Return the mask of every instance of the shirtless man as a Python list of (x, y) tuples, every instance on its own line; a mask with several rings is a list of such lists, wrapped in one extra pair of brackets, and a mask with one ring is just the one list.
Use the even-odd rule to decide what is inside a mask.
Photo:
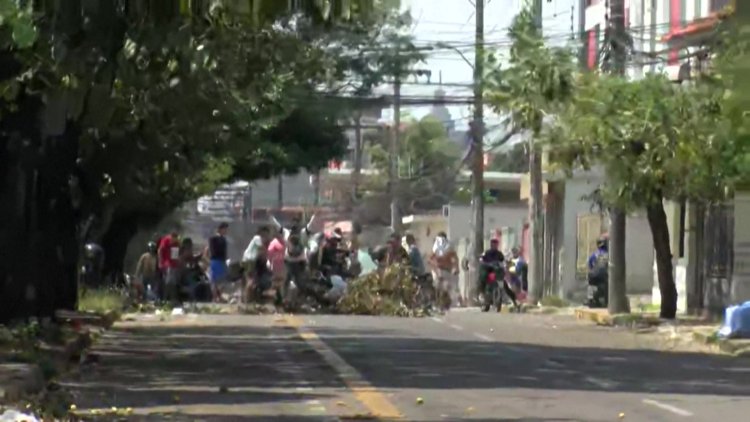
[(459, 295), (458, 283), (459, 265), (458, 257), (455, 251), (452, 247), (446, 233), (440, 231), (435, 240), (430, 258), (430, 262), (433, 269), (433, 278), (437, 285), (437, 289), (439, 296), (439, 303), (446, 309), (452, 305), (458, 303)]

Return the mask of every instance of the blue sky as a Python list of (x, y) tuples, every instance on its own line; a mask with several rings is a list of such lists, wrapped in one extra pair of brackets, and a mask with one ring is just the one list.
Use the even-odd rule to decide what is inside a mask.
[[(411, 10), (414, 21), (412, 31), (419, 45), (431, 42), (445, 42), (461, 46), (467, 59), (473, 62), (474, 58), (470, 46), (474, 39), (475, 22), (474, 8), (469, 0), (402, 0), (403, 8)], [(485, 37), (487, 44), (501, 50), (507, 49), (507, 28), (526, 0), (486, 0), (485, 15)], [(457, 52), (441, 51), (433, 54), (426, 62), (418, 67), (432, 70), (432, 83), (437, 83), (441, 73), (443, 83), (472, 83), (473, 70)], [(570, 38), (571, 18), (571, 5), (577, 5), (573, 13), (575, 29), (577, 28), (578, 0), (544, 0), (543, 11), (545, 35), (555, 42), (565, 42)], [(449, 107), (458, 129), (463, 129), (467, 126), (470, 108), (462, 106)], [(437, 86), (424, 86), (404, 85), (403, 95), (432, 95)], [(453, 87), (443, 87), (448, 96), (452, 95), (471, 96), (471, 88)], [(415, 117), (421, 117), (429, 112), (430, 107), (419, 107), (408, 110)], [(385, 86), (380, 91), (387, 92), (392, 88)], [(492, 124), (491, 112), (487, 123)], [(384, 113), (384, 117), (390, 118), (389, 114)]]

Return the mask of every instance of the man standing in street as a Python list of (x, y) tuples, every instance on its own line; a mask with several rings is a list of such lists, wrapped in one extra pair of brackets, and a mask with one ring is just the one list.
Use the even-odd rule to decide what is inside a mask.
[(416, 239), (414, 235), (409, 233), (405, 236), (405, 240), (408, 247), (408, 253), (410, 262), (410, 266), (415, 276), (419, 277), (423, 276), (426, 272), (424, 263), (421, 252), (417, 245)]
[(159, 276), (158, 265), (157, 246), (155, 242), (149, 242), (147, 246), (147, 251), (139, 258), (135, 272), (135, 281), (137, 282), (138, 296), (139, 300), (145, 299), (150, 301), (156, 298), (151, 296), (159, 297), (162, 289), (159, 282), (160, 274)]
[(445, 232), (439, 232), (434, 243), (430, 260), (434, 272), (433, 277), (437, 286), (438, 295), (440, 296), (440, 304), (444, 309), (448, 309), (453, 304), (459, 303), (458, 277), (459, 271), (459, 262), (458, 257), (449, 240)]
[[(174, 279), (180, 253), (180, 244), (178, 231), (175, 228), (170, 234), (165, 236), (160, 239), (158, 247), (159, 267), (162, 277), (161, 277), (163, 286), (175, 281)], [(160, 299), (164, 300), (164, 289), (160, 289)]]
[(221, 302), (221, 293), (219, 289), (218, 284), (223, 281), (227, 273), (227, 243), (226, 236), (229, 226), (227, 222), (222, 222), (218, 227), (215, 235), (209, 238), (206, 254), (209, 259), (209, 273), (211, 284), (213, 298), (214, 302)]

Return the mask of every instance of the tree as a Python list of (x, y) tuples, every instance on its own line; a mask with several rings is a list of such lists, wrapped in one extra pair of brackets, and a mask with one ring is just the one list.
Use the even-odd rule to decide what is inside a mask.
[(529, 159), (527, 151), (527, 146), (523, 144), (519, 144), (511, 147), (509, 150), (500, 152), (493, 156), (489, 166), (488, 170), (493, 171), (516, 173), (523, 173), (528, 171), (528, 167)]
[(677, 296), (673, 273), (671, 245), (667, 220), (663, 204), (664, 199), (713, 201), (725, 199), (732, 182), (740, 172), (736, 165), (732, 165), (732, 157), (747, 151), (732, 133), (731, 127), (721, 115), (723, 92), (705, 84), (688, 87), (678, 87), (661, 75), (649, 75), (641, 80), (629, 81), (619, 77), (592, 74), (582, 78), (572, 105), (557, 121), (562, 131), (557, 133), (552, 144), (555, 159), (568, 168), (602, 166), (608, 176), (608, 182), (600, 188), (605, 205), (620, 207), (625, 210), (645, 209), (654, 241), (659, 285), (662, 297), (661, 314), (662, 318), (674, 318), (676, 314)]
[[(240, 175), (268, 174), (268, 157), (287, 160), (276, 171), (285, 171), (304, 148), (279, 148), (267, 132), (292, 111), (317, 102), (317, 87), (333, 84), (340, 75), (329, 72), (332, 64), (348, 69), (350, 60), (327, 51), (326, 40), (296, 28), (350, 28), (357, 31), (382, 24), (394, 9), (367, 1), (337, 2), (298, 2), (302, 9), (290, 10), (287, 2), (267, 1), (247, 2), (251, 9), (220, 1), (159, 0), (112, 2), (66, 1), (64, 7), (53, 2), (34, 2), (35, 10), (16, 10), (15, 1), (0, 0), (3, 19), (0, 35), (0, 88), (4, 94), (0, 106), (0, 200), (5, 204), (0, 214), (6, 224), (0, 230), (0, 278), (3, 282), (0, 321), (27, 315), (50, 315), (55, 308), (72, 308), (76, 300), (76, 271), (83, 241), (94, 239), (109, 245), (111, 265), (117, 267), (118, 243), (126, 242), (142, 223), (156, 222), (179, 204)], [(254, 159), (237, 166), (238, 157)]]
[[(416, 212), (420, 210), (437, 208), (450, 201), (455, 184), (460, 153), (459, 147), (448, 138), (445, 128), (439, 120), (431, 116), (427, 116), (418, 121), (412, 119), (405, 122), (402, 131), (402, 141), (399, 145), (398, 155), (399, 203), (409, 204), (409, 212)], [(375, 144), (370, 149), (373, 165), (381, 175), (386, 174), (390, 164), (390, 157), (386, 148), (380, 144)], [(386, 181), (381, 179), (377, 191), (386, 190)]]
[[(515, 18), (509, 30), (509, 36), (512, 42), (508, 68), (502, 70), (493, 56), (489, 62), (494, 67), (488, 76), (489, 103), (497, 112), (508, 113), (513, 132), (529, 132), (530, 173), (536, 175), (541, 174), (541, 149), (538, 141), (543, 134), (546, 122), (560, 110), (572, 94), (574, 78), (574, 59), (569, 49), (546, 47), (537, 24), (532, 9), (526, 8)], [(543, 206), (541, 202), (531, 200), (530, 207), (532, 211), (531, 224), (531, 257), (529, 277), (529, 299), (532, 303), (539, 300), (543, 292)], [(541, 197), (541, 180), (532, 180), (532, 188), (539, 193), (531, 197)]]

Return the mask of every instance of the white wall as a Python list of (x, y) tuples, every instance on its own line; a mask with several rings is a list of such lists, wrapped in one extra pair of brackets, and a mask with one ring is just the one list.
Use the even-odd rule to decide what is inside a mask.
[[(505, 227), (512, 227), (519, 236), (518, 242), (520, 245), (520, 235), (523, 224), (528, 216), (528, 210), (527, 205), (520, 201), (505, 205), (487, 205), (485, 208), (485, 219), (484, 223), (485, 233), (485, 240), (489, 239), (491, 231)], [(459, 239), (471, 237), (471, 205), (459, 205), (451, 204), (448, 219), (448, 237), (457, 243)]]
[[(577, 234), (578, 216), (596, 211), (590, 202), (581, 198), (591, 193), (601, 182), (601, 175), (591, 172), (577, 174), (565, 182), (565, 202), (562, 223), (564, 227), (560, 275), (563, 296), (569, 299), (578, 300), (585, 294), (587, 280), (578, 278), (576, 274), (577, 252)], [(653, 264), (654, 260), (653, 249), (653, 243), (647, 220), (643, 215), (637, 213), (628, 217), (627, 221), (626, 242), (626, 266), (627, 290), (629, 294), (638, 294), (650, 292), (653, 284)]]
[[(448, 224), (447, 219), (440, 221), (421, 221), (410, 224), (406, 226), (406, 230), (415, 236), (417, 241), (417, 245), (425, 258), (431, 253), (435, 237), (439, 232), (444, 231), (447, 233), (448, 229)], [(454, 241), (454, 246), (456, 245)]]

